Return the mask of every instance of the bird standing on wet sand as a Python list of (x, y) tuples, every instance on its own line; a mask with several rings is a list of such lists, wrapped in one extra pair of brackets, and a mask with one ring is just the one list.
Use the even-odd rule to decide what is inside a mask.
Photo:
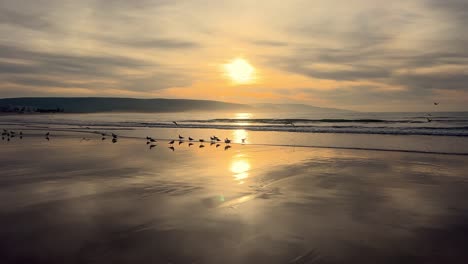
[(189, 143), (188, 145), (189, 147), (193, 145), (193, 143)]
[(118, 136), (116, 134), (112, 133), (112, 137), (115, 139), (117, 139)]
[(227, 150), (231, 148), (231, 147), (232, 146), (228, 145), (224, 147), (224, 150)]
[(202, 139), (199, 139), (199, 142), (204, 142), (206, 140)]
[(49, 137), (50, 133), (51, 132), (47, 132), (45, 135), (45, 137)]
[(149, 146), (149, 149), (151, 149), (157, 146), (158, 145), (152, 144)]
[(172, 146), (170, 146), (169, 149), (172, 149), (170, 150), (175, 151), (175, 148)]
[(180, 140), (183, 140), (185, 138), (179, 134), (178, 136)]
[(172, 144), (170, 145), (174, 144), (174, 142), (176, 141), (172, 140), (167, 144)]
[(223, 141), (227, 144), (231, 143), (231, 140), (227, 138)]
[(242, 143), (245, 143), (246, 139), (247, 138), (243, 138), (242, 140), (241, 138)]
[(439, 102), (434, 102), (434, 105), (439, 105)]
[(188, 136), (189, 141), (193, 141), (193, 138), (189, 137)]

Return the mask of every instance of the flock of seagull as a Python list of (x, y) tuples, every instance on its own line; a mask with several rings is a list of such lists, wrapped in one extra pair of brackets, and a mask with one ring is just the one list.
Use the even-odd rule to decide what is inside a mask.
[[(175, 151), (174, 145), (176, 142), (180, 145), (188, 141), (188, 146), (190, 147), (194, 145), (195, 139), (189, 136), (187, 139), (179, 134), (178, 136), (178, 140), (173, 139), (168, 142), (169, 148), (170, 150)], [(210, 146), (216, 145), (214, 146), (217, 148), (221, 146), (222, 141), (219, 137), (215, 136), (210, 136), (210, 142), (209, 140)], [(146, 139), (146, 143), (149, 147), (150, 150), (157, 146), (157, 140), (151, 137), (147, 136)], [(231, 144), (232, 140), (226, 137), (224, 140), (225, 145), (223, 150), (227, 150), (231, 148)], [(205, 148), (205, 142), (208, 143), (203, 139), (198, 139), (199, 144), (200, 142), (199, 148)], [(111, 133), (112, 138), (112, 142), (115, 143), (118, 141), (118, 135)], [(101, 140), (106, 140), (106, 136), (110, 136), (106, 133), (101, 133), (102, 136)], [(246, 138), (242, 139), (242, 143), (245, 143)]]
[[(188, 141), (188, 146), (190, 147), (194, 145), (195, 139), (189, 136), (187, 139), (179, 134), (178, 136), (178, 140), (173, 139), (168, 142), (169, 148), (173, 151), (175, 151), (174, 145), (176, 142), (180, 145)], [(23, 134), (21, 131), (18, 133), (14, 131), (10, 130), (3, 129), (2, 140), (6, 140), (9, 141), (13, 138), (17, 137), (21, 139), (23, 138)], [(211, 136), (209, 142), (210, 146), (215, 145), (216, 148), (220, 147), (223, 141), (219, 137), (215, 136)], [(112, 134), (96, 132), (101, 134), (102, 137), (101, 140), (106, 140), (108, 136), (112, 137), (112, 143), (117, 143), (119, 136), (114, 133), (110, 133)], [(147, 136), (146, 139), (146, 144), (149, 145), (149, 149), (152, 149), (157, 146), (156, 144), (157, 140), (151, 137)], [(224, 150), (229, 150), (232, 146), (229, 144), (233, 141), (228, 138), (224, 138)], [(203, 144), (208, 143), (203, 139), (198, 139), (199, 144), (200, 142), (199, 148), (203, 148), (206, 146)], [(46, 140), (50, 141), (50, 132), (47, 132), (44, 136)], [(246, 138), (241, 139), (242, 143), (245, 143)], [(90, 140), (87, 138), (82, 138), (81, 141), (86, 140)]]

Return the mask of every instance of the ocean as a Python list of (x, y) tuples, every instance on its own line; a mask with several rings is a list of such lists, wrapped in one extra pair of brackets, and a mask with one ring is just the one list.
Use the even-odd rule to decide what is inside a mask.
[(468, 154), (468, 112), (443, 112), (421, 113), (411, 112), (393, 113), (369, 113), (357, 112), (335, 113), (298, 113), (276, 112), (246, 113), (224, 112), (183, 112), (181, 113), (113, 113), (8, 115), (0, 116), (0, 126), (19, 126), (32, 131), (37, 129), (68, 130), (84, 132), (120, 131), (122, 135), (132, 137), (144, 137), (149, 134), (161, 139), (177, 139), (179, 134), (207, 140), (212, 135), (230, 138), (235, 143), (242, 143), (242, 139), (248, 144), (308, 147), (351, 148), (381, 150), (390, 150), (454, 154)]

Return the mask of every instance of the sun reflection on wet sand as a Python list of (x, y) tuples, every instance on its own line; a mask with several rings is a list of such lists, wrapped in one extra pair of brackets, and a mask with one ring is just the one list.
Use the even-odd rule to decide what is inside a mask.
[(233, 156), (233, 161), (232, 161), (230, 169), (233, 174), (234, 179), (240, 183), (238, 184), (243, 184), (245, 179), (249, 178), (249, 171), (251, 167), (248, 159), (245, 155), (241, 154), (240, 154)]
[(248, 132), (246, 130), (242, 129), (236, 129), (238, 130), (234, 130), (232, 134), (233, 134), (233, 142), (236, 143), (242, 143), (242, 139), (247, 139), (248, 137)]

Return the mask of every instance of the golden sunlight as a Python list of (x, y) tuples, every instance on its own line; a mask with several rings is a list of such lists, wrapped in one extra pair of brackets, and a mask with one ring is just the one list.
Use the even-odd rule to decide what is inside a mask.
[(237, 58), (232, 60), (228, 63), (223, 65), (224, 67), (225, 74), (231, 79), (233, 83), (238, 84), (246, 84), (254, 82), (255, 78), (255, 68), (246, 60), (241, 58)]

